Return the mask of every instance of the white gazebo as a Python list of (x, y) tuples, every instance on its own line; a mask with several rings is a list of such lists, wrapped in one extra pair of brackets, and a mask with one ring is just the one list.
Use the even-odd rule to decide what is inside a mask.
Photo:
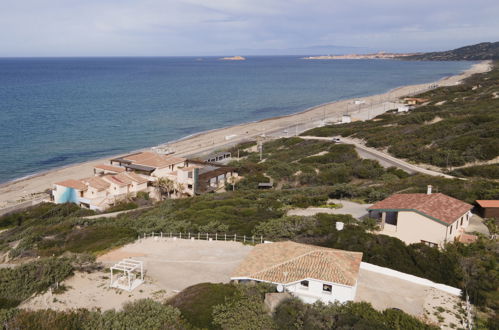
[[(110, 283), (110, 287), (122, 289), (130, 292), (136, 288), (144, 282), (143, 277), (143, 262), (138, 260), (130, 259), (124, 259), (110, 268), (111, 274)], [(122, 273), (113, 277), (113, 271), (118, 271), (122, 272)], [(140, 276), (138, 276), (140, 271)]]

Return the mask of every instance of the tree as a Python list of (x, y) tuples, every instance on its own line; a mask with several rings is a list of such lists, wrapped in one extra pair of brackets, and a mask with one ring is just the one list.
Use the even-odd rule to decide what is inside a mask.
[(154, 184), (156, 188), (158, 188), (159, 191), (161, 195), (167, 194), (167, 195), (169, 199), (171, 195), (171, 191), (175, 189), (175, 183), (171, 180), (165, 177), (161, 177), (156, 180)]
[(238, 330), (257, 330), (264, 329), (268, 330), (275, 329), (275, 324), (270, 316), (266, 312), (260, 292), (254, 292), (259, 290), (251, 290), (254, 288), (239, 288), (237, 293), (234, 297), (227, 299), (225, 303), (213, 307), (213, 323), (219, 326), (223, 329)]

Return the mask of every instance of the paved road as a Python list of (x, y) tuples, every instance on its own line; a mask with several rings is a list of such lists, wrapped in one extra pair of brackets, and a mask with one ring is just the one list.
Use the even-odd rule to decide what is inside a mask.
[[(367, 147), (361, 143), (357, 140), (348, 138), (340, 137), (342, 143), (350, 144), (354, 145), (360, 156), (364, 158), (368, 158), (377, 160), (383, 165), (388, 167), (390, 166), (394, 166), (410, 173), (420, 173), (433, 176), (442, 176), (446, 178), (456, 178), (456, 177), (445, 174), (435, 171), (430, 170), (411, 164), (403, 160), (394, 157), (388, 154), (383, 152), (376, 149)], [(332, 137), (301, 136), (301, 138), (306, 139), (310, 139), (331, 141)]]

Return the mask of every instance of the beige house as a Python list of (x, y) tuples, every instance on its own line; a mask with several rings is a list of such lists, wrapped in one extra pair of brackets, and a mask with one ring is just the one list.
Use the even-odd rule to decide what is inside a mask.
[(52, 198), (55, 203), (75, 203), (79, 206), (101, 211), (116, 203), (121, 201), (129, 197), (134, 197), (141, 191), (145, 192), (148, 190), (147, 179), (133, 172), (124, 172), (114, 175), (95, 176), (77, 180), (67, 180), (55, 183), (52, 192)]
[(277, 290), (288, 292), (307, 303), (312, 303), (319, 301), (326, 303), (337, 301), (341, 303), (354, 300), (356, 295), (357, 281), (363, 253), (326, 248), (287, 241), (281, 242), (260, 244), (255, 247), (238, 266), (231, 276), (231, 280), (244, 283), (250, 281), (271, 283), (277, 285)]
[(116, 203), (127, 198), (136, 196), (138, 192), (147, 192), (152, 193), (151, 198), (160, 199), (159, 191), (152, 186), (160, 178), (166, 178), (172, 181), (173, 197), (193, 196), (197, 194), (216, 191), (223, 188), (230, 177), (237, 176), (233, 168), (219, 164), (196, 160), (189, 160), (185, 158), (159, 154), (154, 152), (139, 152), (110, 160), (110, 164), (102, 164), (94, 166), (94, 177), (77, 180), (68, 180), (55, 183), (52, 192), (52, 200), (56, 203), (72, 202), (91, 209), (103, 210)]
[(153, 178), (159, 178), (164, 177), (179, 168), (188, 166), (188, 162), (185, 158), (170, 156), (172, 155), (163, 155), (153, 152), (140, 152), (109, 160), (112, 165), (117, 165), (120, 167), (124, 168), (128, 171), (132, 171)]
[(431, 186), (429, 186), (427, 194), (395, 194), (373, 205), (368, 209), (370, 216), (379, 219), (381, 228), (380, 233), (398, 238), (407, 244), (422, 243), (432, 246), (442, 246), (448, 242), (452, 242), (464, 233), (464, 229), (468, 226), (471, 213), (472, 205), (443, 194), (431, 192)]

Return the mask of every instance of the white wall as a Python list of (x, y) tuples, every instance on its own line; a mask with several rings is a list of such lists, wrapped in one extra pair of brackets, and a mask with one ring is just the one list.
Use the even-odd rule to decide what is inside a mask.
[[(309, 287), (307, 288), (303, 286), (298, 282), (285, 285), (286, 290), (299, 298), (306, 303), (313, 303), (319, 300), (326, 303), (338, 301), (342, 303), (355, 299), (356, 289), (356, 285), (352, 287), (329, 282), (321, 281), (313, 279), (308, 279), (309, 283)], [(331, 293), (323, 291), (323, 284), (328, 284), (332, 286), (332, 291)]]
[(371, 264), (362, 261), (359, 268), (374, 272), (401, 279), (407, 281), (418, 284), (435, 288), (442, 291), (449, 293), (453, 295), (460, 296), (461, 294), (461, 290), (450, 286), (433, 282), (427, 279), (404, 273), (391, 269)]

